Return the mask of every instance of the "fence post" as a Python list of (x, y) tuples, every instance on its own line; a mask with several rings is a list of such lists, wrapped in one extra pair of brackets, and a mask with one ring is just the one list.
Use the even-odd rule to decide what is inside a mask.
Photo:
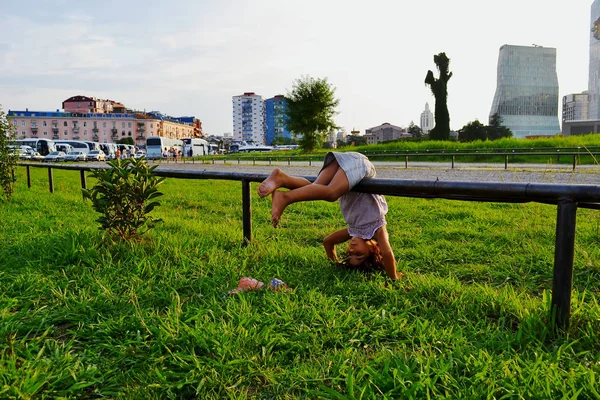
[(553, 285), (552, 290), (552, 307), (551, 314), (556, 310), (555, 321), (557, 327), (565, 330), (569, 328), (571, 297), (573, 277), (573, 268), (575, 237), (577, 203), (574, 199), (566, 198), (560, 198), (558, 202), (556, 232)]
[(54, 191), (53, 174), (52, 168), (50, 167), (48, 167), (48, 173), (49, 185), (49, 189), (50, 193), (53, 193)]
[(243, 223), (243, 234), (244, 238), (243, 245), (245, 247), (250, 243), (252, 236), (251, 206), (250, 181), (243, 179), (242, 182), (242, 189)]
[(452, 155), (452, 169), (454, 169), (455, 165), (455, 155)]
[(29, 189), (30, 187), (31, 189), (31, 181), (30, 166), (26, 166), (27, 183)]
[[(86, 179), (85, 170), (81, 169), (80, 171), (80, 175), (81, 185), (82, 189), (86, 189), (87, 187)], [(85, 200), (85, 196), (83, 196), (84, 201)]]
[(253, 158), (253, 165), (257, 165), (255, 164), (256, 162), (256, 158)]
[(577, 155), (575, 154), (573, 154), (573, 163), (572, 168), (574, 172), (576, 168), (576, 161)]
[(508, 155), (505, 155), (505, 170), (507, 170), (508, 162)]
[(288, 157), (288, 166), (291, 165), (291, 159), (292, 158)]
[(408, 166), (408, 155), (405, 155), (405, 167), (407, 170)]

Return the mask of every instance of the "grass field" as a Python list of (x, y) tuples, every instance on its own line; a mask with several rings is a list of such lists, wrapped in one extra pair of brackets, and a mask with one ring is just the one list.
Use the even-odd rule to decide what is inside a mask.
[[(270, 200), (252, 196), (254, 242), (242, 248), (241, 182), (168, 179), (162, 187), (162, 205), (151, 214), (165, 219), (139, 246), (108, 245), (102, 241), (90, 203), (82, 200), (77, 172), (55, 170), (55, 194), (49, 194), (45, 169), (33, 169), (33, 188), (26, 188), (23, 168), (19, 168), (17, 187), (13, 200), (0, 206), (0, 398), (198, 398), (202, 399), (297, 398), (366, 399), (375, 398), (533, 398), (600, 399), (600, 212), (582, 209), (578, 211), (571, 327), (565, 334), (555, 335), (548, 321), (557, 207), (537, 204), (488, 204), (389, 197), (388, 228), (400, 269), (409, 278), (392, 283), (382, 275), (366, 275), (339, 270), (327, 261), (320, 242), (325, 235), (344, 226), (337, 203), (315, 202), (290, 205), (278, 230), (270, 227)], [(265, 281), (278, 276), (294, 289), (286, 292), (258, 291), (230, 297), (226, 294), (245, 275)]]

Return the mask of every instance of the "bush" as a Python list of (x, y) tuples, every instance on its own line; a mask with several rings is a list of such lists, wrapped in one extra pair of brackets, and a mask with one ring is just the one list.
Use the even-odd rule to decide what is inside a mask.
[(18, 155), (8, 146), (14, 138), (14, 131), (10, 123), (1, 109), (0, 112), (0, 185), (2, 197), (9, 202), (14, 191), (15, 174), (14, 173), (18, 157)]
[(163, 220), (147, 215), (160, 203), (152, 200), (162, 195), (156, 188), (165, 180), (152, 174), (157, 165), (150, 168), (143, 157), (139, 159), (112, 160), (108, 162), (110, 168), (92, 171), (92, 176), (98, 180), (97, 184), (91, 189), (82, 189), (84, 197), (91, 200), (94, 209), (103, 215), (96, 220), (101, 224), (100, 229), (105, 231), (111, 240), (139, 241), (142, 235)]

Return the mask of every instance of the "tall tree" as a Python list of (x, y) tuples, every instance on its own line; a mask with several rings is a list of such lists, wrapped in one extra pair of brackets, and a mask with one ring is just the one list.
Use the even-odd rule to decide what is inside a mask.
[(503, 120), (501, 116), (497, 113), (496, 113), (490, 117), (489, 125), (487, 128), (487, 138), (490, 140), (494, 140), (506, 137), (511, 137), (514, 135), (510, 129), (503, 125)]
[(330, 130), (340, 128), (334, 123), (333, 118), (337, 113), (335, 109), (339, 103), (339, 99), (335, 99), (335, 89), (327, 82), (327, 78), (321, 79), (317, 79), (307, 76), (296, 80), (291, 91), (286, 94), (287, 108), (286, 113), (288, 117), (286, 123), (288, 129), (296, 135), (303, 135), (299, 142), (300, 148), (306, 151), (312, 151), (317, 148), (320, 148), (327, 134)]
[(450, 61), (444, 52), (434, 56), (434, 62), (439, 73), (439, 78), (434, 78), (433, 72), (429, 70), (425, 79), (425, 84), (429, 86), (435, 98), (435, 127), (429, 133), (429, 138), (433, 140), (448, 140), (450, 135), (450, 118), (447, 103), (447, 83), (452, 76), (452, 72), (449, 72), (449, 65)]
[(9, 144), (14, 144), (15, 135), (15, 131), (4, 113), (0, 108), (0, 194), (6, 201), (10, 201), (11, 198), (14, 191), (14, 174), (18, 157), (18, 152), (13, 149), (9, 148)]

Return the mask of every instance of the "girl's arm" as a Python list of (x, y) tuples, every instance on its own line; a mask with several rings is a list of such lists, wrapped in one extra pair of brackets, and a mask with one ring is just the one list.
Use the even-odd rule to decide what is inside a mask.
[(338, 262), (338, 260), (335, 248), (337, 244), (345, 242), (351, 238), (346, 227), (329, 235), (323, 240), (323, 245), (325, 249), (327, 255), (329, 259), (335, 262)]
[(393, 251), (389, 242), (389, 237), (386, 226), (384, 225), (376, 231), (375, 238), (378, 244), (383, 261), (384, 266), (386, 273), (390, 278), (394, 280), (405, 276), (396, 272), (396, 261), (394, 256)]

